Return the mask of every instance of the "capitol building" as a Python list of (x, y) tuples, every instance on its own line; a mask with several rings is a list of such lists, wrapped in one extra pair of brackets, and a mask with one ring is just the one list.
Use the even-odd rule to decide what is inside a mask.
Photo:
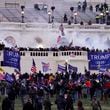
[[(66, 66), (69, 64), (77, 68), (77, 73), (85, 74), (85, 68), (93, 73), (98, 73), (100, 68), (100, 64), (96, 64), (98, 65), (97, 69), (90, 69), (89, 66), (90, 59), (88, 59), (88, 55), (91, 50), (97, 50), (101, 51), (108, 50), (107, 53), (110, 57), (110, 27), (108, 17), (109, 19), (109, 0), (106, 0), (106, 2), (108, 5), (108, 9), (105, 11), (96, 11), (95, 6), (99, 3), (105, 3), (105, 0), (92, 0), (86, 0), (87, 4), (86, 9), (82, 11), (77, 9), (79, 4), (76, 0), (49, 0), (22, 0), (24, 1), (18, 0), (1, 0), (0, 7), (0, 44), (4, 44), (7, 48), (18, 48), (20, 52), (20, 63), (21, 73), (31, 73), (32, 62), (34, 58), (34, 60), (36, 65), (37, 71), (43, 71), (42, 62), (49, 64), (49, 69), (44, 73), (54, 73), (58, 71), (58, 65)], [(1, 66), (7, 73), (14, 73), (15, 68), (7, 66), (3, 66), (1, 62)], [(4, 52), (2, 48), (0, 51), (0, 61), (2, 62), (4, 59)], [(96, 21), (96, 15), (100, 15), (99, 22)], [(93, 10), (89, 9), (92, 4)], [(67, 21), (64, 17), (66, 13)], [(67, 49), (65, 48), (61, 49), (61, 47), (68, 47)], [(81, 0), (80, 3), (85, 3)]]

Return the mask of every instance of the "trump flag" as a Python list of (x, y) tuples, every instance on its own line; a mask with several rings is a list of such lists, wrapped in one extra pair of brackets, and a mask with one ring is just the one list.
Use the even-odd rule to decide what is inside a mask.
[(69, 72), (70, 71), (77, 72), (78, 70), (78, 68), (73, 66), (69, 64), (68, 67)]
[(4, 50), (4, 54), (3, 58), (4, 56), (3, 66), (7, 66), (17, 68), (19, 71), (20, 69), (20, 52), (19, 51), (11, 50)]
[(4, 79), (8, 82), (12, 83), (14, 80), (14, 79), (11, 74), (7, 73), (6, 73), (4, 77)]
[(50, 69), (50, 64), (48, 63), (42, 62), (42, 68), (43, 72), (46, 72), (52, 69)]
[(66, 67), (58, 64), (58, 66), (57, 71), (64, 72), (66, 71)]

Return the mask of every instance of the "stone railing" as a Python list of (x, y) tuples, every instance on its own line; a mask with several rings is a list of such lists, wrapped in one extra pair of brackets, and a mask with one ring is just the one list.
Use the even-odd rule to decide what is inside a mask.
[[(80, 56), (87, 56), (87, 51), (78, 51), (80, 50), (76, 51), (78, 50), (75, 50), (71, 51), (20, 51), (21, 56), (25, 56), (23, 57), (28, 56), (42, 57), (44, 56), (45, 57), (50, 57), (48, 56), (57, 57), (61, 57), (65, 56), (63, 57), (67, 56), (71, 57)], [(3, 51), (0, 51), (0, 56), (3, 56)]]
[[(60, 24), (60, 23), (51, 24), (45, 23), (20, 23), (6, 22), (1, 22), (0, 25), (0, 29), (8, 29), (6, 30), (14, 29), (18, 30), (19, 29), (20, 30), (25, 29), (29, 30), (34, 29), (57, 29), (58, 31)], [(73, 29), (80, 30), (78, 29), (83, 30), (83, 29), (86, 30), (110, 30), (110, 26), (105, 24), (94, 24), (90, 25), (84, 24), (86, 25), (74, 24), (70, 25), (66, 24), (63, 24), (64, 28), (67, 29), (71, 29), (69, 30)]]

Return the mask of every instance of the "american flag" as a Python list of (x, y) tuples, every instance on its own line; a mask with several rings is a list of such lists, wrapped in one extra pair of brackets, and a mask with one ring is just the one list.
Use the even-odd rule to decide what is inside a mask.
[(36, 73), (37, 70), (36, 65), (34, 60), (33, 58), (32, 63), (31, 72), (34, 73)]

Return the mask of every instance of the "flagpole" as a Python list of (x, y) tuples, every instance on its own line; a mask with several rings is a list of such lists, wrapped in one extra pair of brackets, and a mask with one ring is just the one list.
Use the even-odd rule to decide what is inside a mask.
[(67, 74), (68, 70), (68, 60), (66, 60), (65, 63), (65, 71)]
[(98, 75), (100, 72), (100, 63), (98, 66), (98, 73), (99, 71)]
[(49, 74), (51, 74), (51, 69), (49, 69)]

